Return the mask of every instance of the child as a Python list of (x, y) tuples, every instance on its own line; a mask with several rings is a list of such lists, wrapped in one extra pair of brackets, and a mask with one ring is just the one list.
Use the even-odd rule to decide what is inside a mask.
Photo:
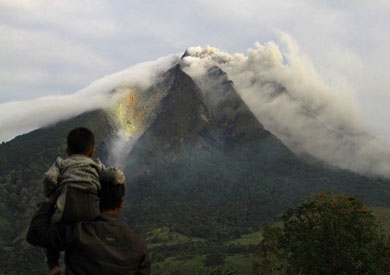
[[(105, 174), (110, 173), (119, 181), (124, 181), (124, 177), (122, 172), (114, 168), (105, 168), (103, 164), (97, 159), (91, 158), (94, 153), (94, 136), (92, 132), (85, 128), (75, 128), (68, 134), (66, 152), (69, 157), (65, 159), (57, 158), (56, 162), (50, 168), (45, 174), (44, 181), (44, 192), (46, 197), (50, 197), (55, 192), (57, 198), (55, 206), (55, 211), (51, 218), (51, 223), (64, 222), (72, 223), (84, 220), (93, 220), (100, 214), (99, 207), (99, 199), (97, 194), (101, 187), (99, 180), (100, 174), (105, 170)], [(48, 249), (46, 253), (48, 265), (50, 270), (59, 269), (59, 252)]]

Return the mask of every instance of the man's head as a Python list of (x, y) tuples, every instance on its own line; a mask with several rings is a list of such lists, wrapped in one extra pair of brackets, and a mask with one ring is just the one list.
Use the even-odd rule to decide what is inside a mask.
[(89, 157), (93, 156), (95, 142), (93, 133), (88, 129), (83, 127), (79, 127), (70, 131), (67, 138), (67, 149), (66, 151), (68, 155), (79, 154), (85, 155)]
[(119, 213), (123, 207), (124, 201), (124, 195), (126, 190), (125, 179), (124, 175), (120, 170), (113, 168), (106, 168), (101, 172), (100, 179), (101, 189), (97, 192), (100, 199), (100, 210), (103, 212), (110, 211), (114, 211), (114, 213), (119, 214)]

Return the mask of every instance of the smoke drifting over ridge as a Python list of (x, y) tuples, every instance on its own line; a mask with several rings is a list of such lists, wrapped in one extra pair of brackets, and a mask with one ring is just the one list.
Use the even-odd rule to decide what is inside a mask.
[(33, 130), (41, 127), (49, 125), (68, 118), (73, 117), (87, 111), (100, 108), (111, 108), (119, 95), (110, 93), (119, 85), (129, 84), (140, 89), (145, 89), (152, 84), (158, 74), (167, 70), (174, 64), (178, 62), (179, 57), (175, 54), (152, 61), (141, 63), (131, 67), (125, 70), (102, 78), (92, 83), (85, 88), (71, 95), (51, 96), (25, 101), (11, 102), (0, 105), (0, 142), (8, 141), (16, 136)]
[(390, 152), (388, 144), (369, 135), (360, 123), (358, 106), (352, 90), (347, 86), (338, 86), (325, 83), (309, 60), (304, 56), (300, 54), (295, 44), (289, 36), (282, 34), (283, 48), (272, 42), (262, 45), (257, 43), (255, 48), (248, 50), (248, 54), (230, 54), (208, 46), (204, 48), (196, 47), (188, 49), (187, 56), (183, 58), (183, 67), (196, 81), (200, 87), (210, 85), (202, 77), (212, 66), (217, 66), (224, 70), (241, 96), (264, 127), (277, 136), (297, 154), (310, 155), (334, 165), (355, 171), (359, 173), (390, 177)]

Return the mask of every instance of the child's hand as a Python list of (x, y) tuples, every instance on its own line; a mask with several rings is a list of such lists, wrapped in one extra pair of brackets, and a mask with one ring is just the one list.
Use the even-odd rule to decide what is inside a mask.
[(60, 275), (61, 273), (60, 267), (58, 266), (54, 267), (54, 268), (50, 270), (49, 275)]
[(55, 192), (53, 192), (50, 196), (48, 202), (49, 203), (52, 205), (54, 205), (57, 199), (57, 196)]

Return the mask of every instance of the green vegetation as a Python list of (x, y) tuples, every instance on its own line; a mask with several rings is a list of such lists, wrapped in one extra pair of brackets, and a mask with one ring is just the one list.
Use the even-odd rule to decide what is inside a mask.
[(148, 244), (148, 248), (151, 249), (162, 246), (171, 246), (186, 243), (195, 243), (193, 244), (204, 242), (205, 240), (201, 238), (194, 237), (190, 237), (183, 235), (179, 233), (173, 232), (167, 227), (162, 227), (149, 232), (145, 234), (145, 240)]
[(243, 235), (239, 238), (234, 240), (229, 241), (225, 244), (230, 245), (250, 245), (258, 243), (263, 239), (263, 236), (262, 231), (252, 233)]
[(258, 252), (259, 260), (255, 263), (255, 268), (258, 274), (362, 274), (390, 274), (390, 242), (388, 236), (384, 234), (380, 224), (376, 220), (372, 212), (368, 210), (358, 197), (347, 196), (343, 194), (333, 195), (325, 192), (314, 195), (298, 207), (289, 209), (282, 217), (283, 226), (267, 226), (263, 232), (264, 238), (260, 245)]
[(383, 226), (384, 231), (390, 233), (390, 207), (370, 207), (369, 209), (371, 210), (373, 214), (376, 218), (379, 223)]
[(145, 234), (145, 238), (152, 257), (154, 274), (186, 274), (190, 275), (195, 274), (247, 274), (249, 275), (253, 273), (253, 264), (256, 248), (260, 241), (261, 231), (247, 235), (235, 240), (220, 243), (210, 242), (205, 239), (190, 237), (171, 231), (166, 227), (156, 229)]

